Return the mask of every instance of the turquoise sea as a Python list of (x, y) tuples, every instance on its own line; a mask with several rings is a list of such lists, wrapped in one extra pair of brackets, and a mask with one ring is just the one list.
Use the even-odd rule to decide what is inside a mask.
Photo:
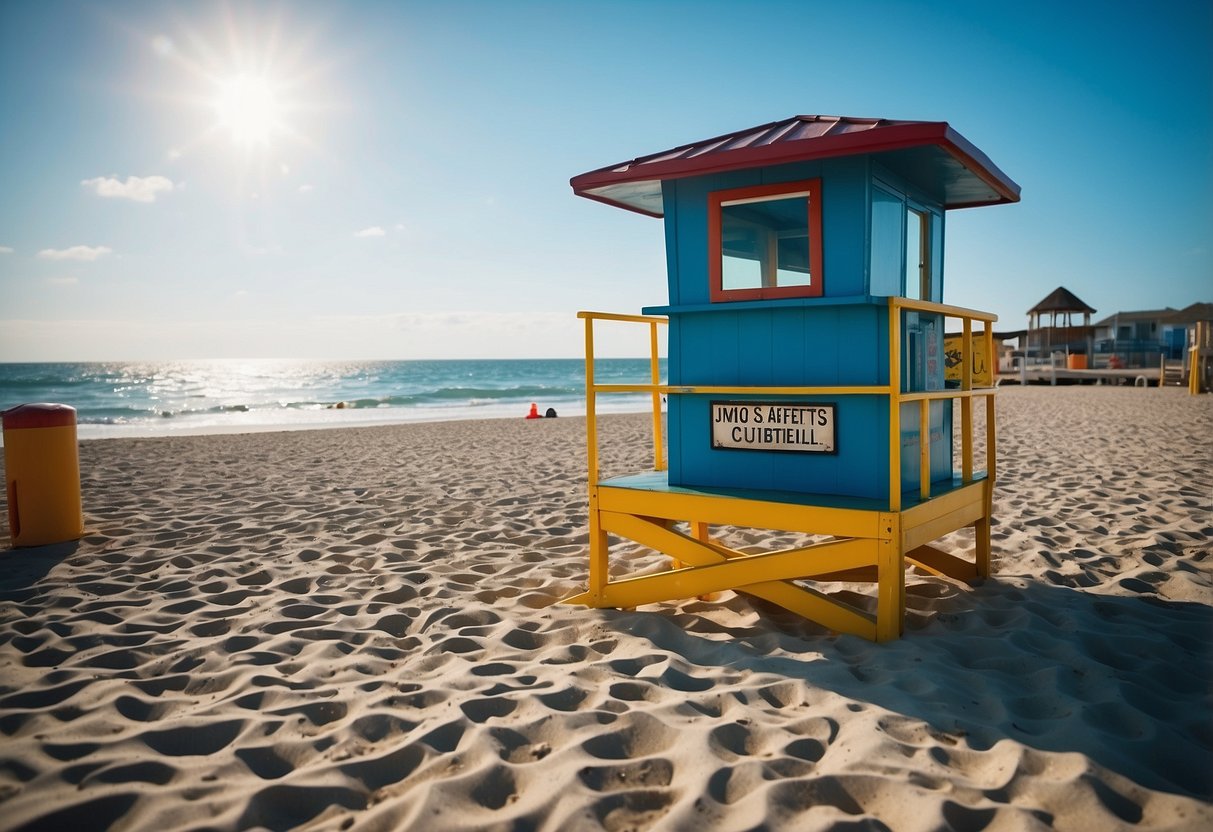
[[(537, 360), (355, 361), (231, 360), (158, 362), (48, 363), (0, 363), (0, 410), (31, 402), (56, 402), (77, 408), (78, 432), (81, 439), (349, 426), (419, 421), (524, 417), (533, 401), (542, 413), (553, 407), (559, 416), (585, 415), (584, 362), (580, 359)], [(594, 372), (599, 382), (645, 383), (651, 371), (647, 359), (597, 359)], [(600, 412), (645, 411), (651, 404), (646, 395), (599, 397)]]

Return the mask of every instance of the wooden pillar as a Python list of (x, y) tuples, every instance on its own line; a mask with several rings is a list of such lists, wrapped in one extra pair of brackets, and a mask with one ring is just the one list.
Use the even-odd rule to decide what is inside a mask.
[(881, 535), (876, 541), (878, 583), (876, 640), (882, 642), (894, 640), (900, 637), (904, 626), (905, 608), (905, 577), (904, 544), (901, 530), (900, 513), (889, 512), (880, 514), (879, 524)]

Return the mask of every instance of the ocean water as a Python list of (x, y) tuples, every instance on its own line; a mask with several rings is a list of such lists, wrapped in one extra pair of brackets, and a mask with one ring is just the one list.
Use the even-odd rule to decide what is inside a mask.
[[(49, 363), (0, 363), (0, 410), (31, 402), (56, 402), (77, 408), (78, 434), (81, 439), (351, 426), (390, 423), (526, 416), (533, 401), (542, 413), (553, 407), (559, 416), (585, 415), (584, 362), (580, 359), (537, 360), (351, 361), (229, 360), (161, 362)], [(646, 383), (651, 370), (647, 359), (597, 359), (595, 377), (602, 383)], [(651, 399), (643, 394), (599, 396), (599, 412), (640, 412), (651, 408)]]

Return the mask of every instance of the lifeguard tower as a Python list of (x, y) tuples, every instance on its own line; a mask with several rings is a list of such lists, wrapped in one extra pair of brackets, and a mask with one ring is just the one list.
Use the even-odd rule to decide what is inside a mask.
[[(797, 116), (588, 172), (570, 180), (576, 194), (664, 220), (670, 302), (632, 315), (585, 313), (590, 546), (588, 590), (567, 600), (595, 607), (630, 607), (733, 589), (766, 599), (835, 630), (882, 641), (897, 638), (903, 629), (907, 563), (970, 583), (990, 571), (990, 511), (995, 468), (994, 391), (966, 370), (956, 381), (945, 381), (944, 321), (960, 319), (962, 368), (972, 368), (975, 342), (984, 340), (984, 355), (993, 355), (991, 314), (942, 304), (945, 210), (1017, 202), (1020, 188), (947, 123), (821, 116)], [(654, 470), (601, 480), (595, 403), (599, 395), (640, 392), (653, 396)], [(594, 323), (604, 320), (634, 322), (647, 328), (653, 374), (644, 385), (597, 384), (594, 375)], [(611, 579), (608, 570), (609, 534), (667, 553), (673, 560), (667, 572)], [(758, 553), (730, 548), (712, 535), (718, 525), (812, 534), (803, 547)], [(849, 605), (809, 584), (835, 580), (876, 582), (875, 612)], [(973, 560), (936, 549), (930, 542), (966, 526), (975, 531)], [(985, 471), (974, 467), (974, 401), (984, 402)], [(668, 325), (668, 382), (661, 383), (658, 368), (659, 326)], [(668, 400), (668, 459), (663, 451), (662, 396)], [(959, 422), (959, 462), (953, 458), (954, 422)]]

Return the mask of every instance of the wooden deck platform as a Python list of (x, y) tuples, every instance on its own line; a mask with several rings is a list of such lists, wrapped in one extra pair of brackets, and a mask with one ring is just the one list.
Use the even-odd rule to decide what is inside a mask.
[(1160, 371), (1156, 368), (1127, 368), (1073, 369), (1058, 367), (1041, 366), (1008, 372), (1000, 372), (997, 377), (997, 384), (1106, 384), (1144, 386), (1158, 386)]

